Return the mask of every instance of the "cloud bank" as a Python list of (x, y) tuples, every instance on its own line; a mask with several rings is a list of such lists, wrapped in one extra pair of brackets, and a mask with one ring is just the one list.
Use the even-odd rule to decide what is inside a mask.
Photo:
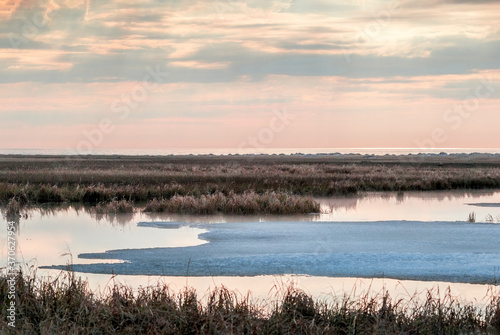
[[(495, 125), (499, 125), (500, 21), (500, 1), (455, 1), (433, 0), (418, 1), (228, 0), (207, 1), (183, 0), (102, 1), (96, 0), (75, 1), (51, 0), (47, 1), (0, 1), (0, 88), (1, 145), (5, 148), (76, 146), (82, 138), (82, 131), (96, 128), (103, 119), (110, 119), (115, 128), (97, 145), (104, 147), (158, 148), (203, 146), (236, 147), (249, 135), (265, 127), (276, 108), (286, 108), (297, 115), (295, 121), (265, 145), (271, 147), (414, 147), (421, 143), (441, 147), (500, 147), (500, 139)], [(140, 91), (149, 68), (166, 74), (153, 88)], [(437, 139), (432, 136), (435, 129), (442, 129), (446, 136)], [(460, 113), (457, 104), (476, 106)], [(129, 109), (126, 117), (115, 111)]]

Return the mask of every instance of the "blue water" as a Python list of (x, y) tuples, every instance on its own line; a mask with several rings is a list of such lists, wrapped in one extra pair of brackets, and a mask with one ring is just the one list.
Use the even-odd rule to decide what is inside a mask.
[[(193, 226), (209, 230), (199, 236), (208, 243), (187, 247), (178, 247), (110, 250), (102, 253), (82, 253), (77, 257), (85, 259), (102, 260), (99, 264), (74, 264), (74, 270), (81, 272), (138, 275), (159, 275), (182, 276), (188, 271), (191, 276), (245, 276), (299, 274), (332, 277), (386, 277), (402, 279), (481, 283), (492, 283), (497, 281), (500, 274), (500, 226), (496, 224), (486, 224), (459, 222), (378, 221), (372, 222), (247, 222), (236, 223), (202, 224)], [(148, 228), (160, 233), (165, 231), (157, 221)], [(109, 260), (124, 261), (110, 265)], [(63, 265), (48, 268), (65, 269)], [(147, 223), (142, 223), (143, 229), (148, 229)], [(173, 224), (165, 221), (168, 228)]]

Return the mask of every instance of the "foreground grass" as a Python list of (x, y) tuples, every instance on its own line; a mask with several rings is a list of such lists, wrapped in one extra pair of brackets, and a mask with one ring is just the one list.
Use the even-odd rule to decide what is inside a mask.
[(68, 273), (57, 279), (39, 279), (34, 276), (18, 273), (15, 283), (17, 308), (15, 330), (7, 326), (8, 283), (4, 275), (0, 277), (0, 302), (2, 313), (0, 328), (3, 334), (13, 333), (22, 334), (497, 334), (500, 329), (500, 300), (494, 296), (486, 308), (480, 309), (470, 304), (461, 304), (450, 296), (439, 299), (428, 293), (426, 300), (418, 304), (394, 300), (386, 293), (373, 297), (367, 296), (354, 300), (344, 296), (331, 303), (314, 301), (310, 296), (291, 286), (278, 294), (276, 301), (267, 306), (253, 302), (250, 296), (242, 296), (223, 287), (208, 293), (202, 303), (194, 290), (187, 289), (179, 293), (174, 293), (166, 286), (160, 285), (141, 289), (137, 292), (126, 286), (114, 285), (103, 295), (96, 295), (89, 290), (87, 282)]

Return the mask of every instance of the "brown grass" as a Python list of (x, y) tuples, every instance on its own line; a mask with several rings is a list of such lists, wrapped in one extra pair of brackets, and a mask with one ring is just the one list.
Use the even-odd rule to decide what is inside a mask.
[(436, 297), (432, 292), (428, 292), (426, 300), (418, 303), (392, 299), (387, 292), (373, 296), (367, 295), (356, 300), (346, 296), (337, 297), (332, 303), (316, 301), (302, 291), (290, 286), (279, 293), (279, 298), (269, 305), (253, 302), (249, 295), (243, 297), (223, 287), (212, 290), (202, 304), (194, 290), (188, 288), (176, 294), (164, 285), (142, 288), (135, 292), (129, 287), (115, 284), (103, 294), (94, 294), (89, 290), (87, 282), (69, 272), (56, 279), (39, 279), (34, 275), (16, 274), (15, 285), (17, 309), (15, 330), (7, 326), (6, 307), (10, 301), (7, 295), (8, 285), (6, 275), (0, 275), (0, 303), (2, 314), (0, 325), (3, 334), (494, 334), (500, 332), (500, 301), (498, 296), (491, 298), (486, 309), (458, 302), (449, 293), (443, 298)]
[(134, 207), (133, 202), (125, 200), (118, 200), (114, 199), (108, 202), (99, 202), (96, 206), (92, 208), (92, 211), (97, 214), (113, 214), (134, 213)]
[(200, 214), (213, 214), (217, 213), (236, 214), (289, 214), (320, 213), (320, 205), (310, 197), (299, 197), (285, 193), (278, 193), (273, 191), (269, 191), (260, 195), (251, 191), (243, 194), (236, 194), (231, 192), (227, 195), (221, 192), (219, 192), (209, 195), (202, 195), (198, 197), (190, 196), (181, 196), (177, 195), (169, 199), (153, 200), (146, 205), (144, 212), (158, 212), (177, 213)]
[(12, 197), (5, 208), (5, 213), (8, 218), (18, 216), (20, 216), (20, 213), (23, 207), (23, 204), (16, 197)]
[(20, 202), (45, 203), (78, 202), (92, 204), (124, 199), (137, 202), (143, 202), (155, 199), (169, 199), (175, 196), (192, 196), (211, 195), (219, 192), (241, 194), (250, 191), (261, 194), (271, 191), (296, 195), (321, 196), (351, 194), (361, 191), (413, 191), (500, 188), (500, 159), (481, 160), (477, 162), (470, 160), (465, 161), (444, 157), (439, 159), (435, 157), (418, 159), (414, 157), (365, 159), (361, 156), (357, 158), (271, 156), (255, 157), (196, 157), (100, 157), (26, 157), (0, 156), (0, 202), (6, 203), (15, 196)]

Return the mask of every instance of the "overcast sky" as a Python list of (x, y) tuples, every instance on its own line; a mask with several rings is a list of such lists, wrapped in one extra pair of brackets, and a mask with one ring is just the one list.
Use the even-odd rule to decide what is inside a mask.
[(212, 1), (180, 0), (62, 0), (32, 1), (0, 0), (0, 148), (78, 148), (82, 151), (104, 148), (255, 147), (425, 147), (500, 148), (500, 1), (405, 0), (397, 1), (353, 0), (216, 0)]

